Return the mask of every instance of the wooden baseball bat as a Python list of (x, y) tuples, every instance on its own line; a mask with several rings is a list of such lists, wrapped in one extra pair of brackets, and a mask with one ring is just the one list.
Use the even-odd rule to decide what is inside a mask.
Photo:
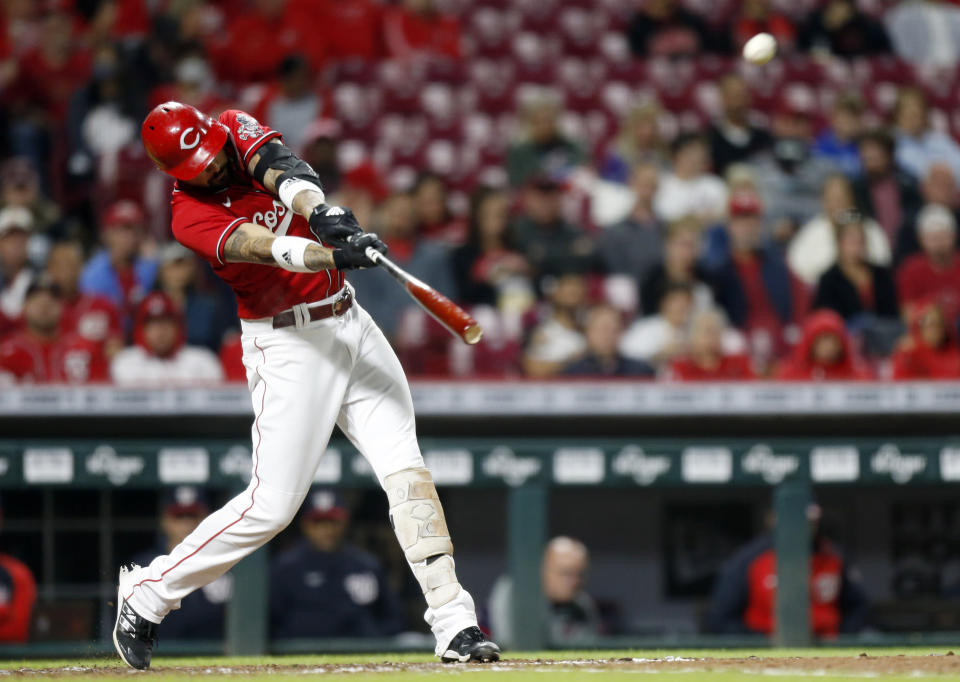
[(388, 272), (422, 308), (450, 332), (472, 346), (479, 342), (483, 334), (483, 330), (472, 316), (433, 288), (405, 271), (391, 260), (370, 246), (364, 251), (368, 258)]

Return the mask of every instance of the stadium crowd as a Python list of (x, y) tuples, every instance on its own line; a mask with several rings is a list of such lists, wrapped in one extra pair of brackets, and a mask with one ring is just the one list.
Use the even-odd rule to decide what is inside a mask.
[[(960, 193), (960, 44), (949, 38), (960, 26), (960, 3), (951, 1), (757, 0), (445, 0), (3, 0), (0, 27), (0, 371), (3, 382), (114, 382), (131, 385), (244, 380), (234, 301), (207, 266), (169, 236), (169, 179), (154, 171), (139, 142), (139, 124), (152, 105), (175, 98), (213, 114), (240, 107), (284, 134), (285, 141), (316, 169), (333, 201), (351, 207), (366, 229), (380, 233), (397, 262), (471, 309), (487, 333), (476, 348), (456, 343), (381, 272), (369, 269), (350, 276), (360, 300), (384, 329), (411, 374), (460, 377), (653, 376), (675, 380), (960, 378), (960, 258), (956, 238)], [(736, 57), (745, 40), (763, 29), (778, 37), (779, 56), (761, 67)]]

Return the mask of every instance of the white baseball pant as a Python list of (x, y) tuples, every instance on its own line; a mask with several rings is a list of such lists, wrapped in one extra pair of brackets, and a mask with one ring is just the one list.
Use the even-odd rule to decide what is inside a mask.
[[(305, 498), (335, 422), (368, 461), (382, 486), (385, 477), (402, 470), (425, 466), (416, 439), (412, 399), (402, 367), (386, 339), (367, 312), (355, 303), (344, 315), (275, 330), (270, 318), (242, 322), (243, 358), (255, 412), (252, 429), (253, 474), (248, 488), (206, 519), (168, 555), (159, 556), (148, 566), (127, 600), (139, 615), (158, 624), (169, 611), (179, 608), (181, 599), (219, 577), (244, 557), (270, 540), (292, 521)], [(473, 599), (463, 588), (453, 600), (438, 608), (428, 608), (424, 616), (437, 640), (438, 656), (460, 630), (477, 624)], [(316, 304), (333, 303), (337, 295)]]

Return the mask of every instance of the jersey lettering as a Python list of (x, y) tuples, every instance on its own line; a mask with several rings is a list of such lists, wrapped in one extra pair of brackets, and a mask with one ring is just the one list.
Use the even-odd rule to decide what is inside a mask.
[(264, 226), (273, 231), (279, 236), (286, 236), (290, 223), (293, 216), (293, 212), (280, 202), (274, 200), (272, 210), (263, 212), (257, 211), (252, 217), (252, 221), (256, 224)]

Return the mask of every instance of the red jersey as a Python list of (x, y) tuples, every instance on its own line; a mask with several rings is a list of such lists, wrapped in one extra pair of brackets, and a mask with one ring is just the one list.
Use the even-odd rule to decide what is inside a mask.
[(706, 368), (696, 363), (689, 357), (682, 357), (673, 360), (669, 367), (674, 378), (680, 381), (719, 381), (748, 380), (756, 378), (750, 366), (750, 359), (745, 355), (722, 355), (716, 367), (712, 368)]
[(99, 343), (74, 335), (44, 342), (24, 331), (13, 336), (0, 345), (0, 374), (11, 374), (19, 383), (69, 383), (73, 384), (106, 381), (108, 377), (107, 363)]
[[(843, 577), (843, 564), (839, 557), (827, 549), (821, 549), (814, 552), (810, 559), (810, 626), (813, 633), (819, 636), (834, 636), (839, 632), (842, 616), (839, 603)], [(774, 631), (774, 608), (777, 587), (776, 556), (772, 549), (757, 556), (748, 569), (748, 601), (743, 620), (750, 630), (767, 634)]]
[(72, 300), (62, 299), (63, 310), (60, 328), (64, 336), (75, 334), (92, 341), (102, 343), (111, 338), (122, 338), (121, 318), (118, 310), (112, 302), (104, 297), (81, 294)]
[[(343, 272), (333, 270), (310, 273), (291, 272), (271, 265), (226, 262), (223, 249), (228, 238), (238, 226), (248, 222), (267, 227), (279, 236), (295, 236), (317, 241), (304, 218), (287, 209), (278, 198), (247, 176), (248, 182), (231, 186), (215, 192), (196, 190), (178, 182), (173, 191), (172, 204), (172, 231), (175, 239), (208, 261), (218, 276), (232, 288), (237, 298), (239, 318), (246, 319), (270, 317), (297, 304), (318, 301), (334, 294), (344, 286)], [(245, 169), (248, 161), (258, 148), (271, 139), (280, 137), (279, 133), (263, 126), (247, 113), (228, 109), (217, 118), (228, 128), (240, 165)]]
[(32, 614), (36, 599), (36, 582), (29, 568), (22, 562), (11, 556), (3, 554), (0, 557), (0, 642), (8, 643), (13, 642), (23, 643), (28, 640)]
[(960, 315), (960, 254), (956, 255), (948, 268), (937, 268), (924, 253), (909, 256), (900, 267), (897, 275), (898, 293), (902, 304), (915, 304), (924, 299), (933, 299), (940, 305), (949, 325), (956, 321)]

